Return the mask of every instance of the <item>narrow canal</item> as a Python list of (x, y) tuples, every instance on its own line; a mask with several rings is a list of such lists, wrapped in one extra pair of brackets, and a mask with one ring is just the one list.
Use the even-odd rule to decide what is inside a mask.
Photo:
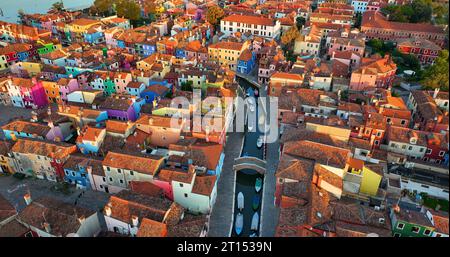
[[(236, 180), (234, 201), (235, 201), (234, 208), (233, 227), (231, 235), (233, 237), (239, 236), (242, 237), (247, 237), (254, 233), (258, 237), (261, 217), (261, 209), (263, 188), (258, 192), (256, 191), (255, 186), (257, 178), (261, 178), (264, 185), (264, 175), (252, 169), (245, 169), (236, 172)], [(245, 136), (244, 143), (241, 154), (241, 157), (246, 156), (256, 157), (262, 160), (264, 157), (264, 146), (257, 148), (257, 140), (262, 134), (257, 124), (259, 116), (258, 111), (257, 101), (255, 101), (256, 122), (252, 125), (257, 128), (252, 132), (246, 131)], [(237, 235), (236, 230), (236, 216), (239, 212), (243, 214), (243, 226), (241, 234)], [(259, 218), (258, 225), (258, 229), (256, 232), (251, 230), (252, 219), (255, 213), (257, 211)], [(238, 200), (237, 200), (239, 192), (242, 192), (244, 196), (244, 207), (241, 212), (238, 208)], [(246, 80), (240, 80), (239, 83), (246, 92), (250, 85)], [(254, 197), (259, 197), (257, 208), (254, 208)], [(254, 114), (249, 113), (249, 116)]]

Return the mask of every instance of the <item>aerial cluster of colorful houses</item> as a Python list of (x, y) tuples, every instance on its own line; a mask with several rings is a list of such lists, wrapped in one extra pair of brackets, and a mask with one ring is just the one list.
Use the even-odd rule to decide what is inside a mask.
[[(155, 1), (159, 13), (155, 22), (134, 28), (128, 19), (117, 17), (90, 17), (82, 12), (52, 11), (47, 14), (23, 14), (20, 25), (0, 21), (0, 105), (32, 109), (32, 119), (14, 119), (1, 126), (5, 139), (0, 141), (0, 173), (16, 173), (51, 181), (73, 184), (79, 189), (99, 191), (112, 194), (101, 212), (71, 206), (50, 197), (35, 199), (29, 194), (23, 196), (27, 206), (19, 213), (4, 199), (0, 198), (0, 204), (7, 214), (0, 222), (0, 235), (21, 236), (207, 236), (209, 216), (216, 201), (218, 182), (222, 171), (227, 134), (226, 126), (220, 131), (211, 131), (208, 127), (200, 131), (189, 131), (171, 126), (173, 118), (182, 113), (190, 117), (198, 111), (203, 115), (208, 111), (191, 102), (187, 107), (174, 107), (170, 100), (178, 96), (193, 100), (192, 88), (201, 90), (203, 100), (207, 97), (235, 97), (244, 93), (235, 76), (252, 77), (254, 83), (267, 88), (267, 95), (279, 98), (280, 156), (276, 172), (275, 204), (281, 209), (275, 236), (448, 236), (448, 213), (426, 207), (404, 208), (410, 192), (448, 200), (448, 185), (439, 184), (441, 175), (448, 183), (449, 141), (448, 92), (413, 90), (405, 99), (392, 93), (392, 87), (397, 81), (397, 66), (390, 55), (373, 54), (366, 44), (369, 39), (394, 40), (400, 52), (416, 55), (423, 65), (433, 64), (444, 44), (446, 29), (435, 25), (391, 22), (379, 12), (380, 7), (390, 4), (402, 4), (406, 1), (357, 0), (350, 3), (332, 3), (320, 0), (312, 12), (312, 1), (227, 1), (224, 16), (216, 27), (206, 20), (207, 5), (200, 1)], [(293, 43), (294, 61), (286, 56), (279, 38), (295, 24), (298, 17), (306, 19)], [(393, 165), (406, 169), (421, 169), (439, 175), (430, 181), (418, 175), (390, 172)], [(224, 107), (224, 125), (233, 120), (234, 112)], [(362, 13), (361, 29), (354, 28), (355, 13)], [(193, 119), (179, 118), (184, 127), (194, 128)], [(107, 230), (100, 228), (101, 220), (106, 223)]]

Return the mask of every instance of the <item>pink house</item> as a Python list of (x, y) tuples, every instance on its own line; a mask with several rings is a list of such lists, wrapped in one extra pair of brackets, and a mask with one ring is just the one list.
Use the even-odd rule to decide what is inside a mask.
[(350, 51), (335, 51), (331, 53), (331, 60), (333, 60), (335, 59), (341, 62), (346, 64), (352, 68), (352, 71), (360, 66), (361, 59), (361, 55), (358, 53)]
[(156, 176), (152, 182), (152, 183), (162, 189), (165, 196), (169, 199), (173, 201), (174, 200), (172, 184), (172, 177), (174, 174), (173, 170), (161, 169), (159, 172), (157, 178)]
[(185, 49), (186, 57), (188, 59), (194, 58), (200, 61), (207, 61), (208, 59), (208, 52), (206, 47), (202, 45), (202, 44), (199, 40), (195, 40), (188, 43)]
[(329, 54), (331, 56), (333, 52), (338, 51), (349, 51), (354, 52), (360, 55), (361, 56), (363, 56), (365, 48), (365, 38), (360, 36), (355, 36), (351, 34), (349, 36), (347, 32), (343, 32), (340, 34), (345, 36), (334, 37), (330, 37), (328, 52), (328, 56)]
[(132, 78), (131, 73), (117, 72), (115, 73), (114, 74), (114, 81), (116, 92), (117, 93), (125, 93), (127, 92), (126, 88), (128, 84), (128, 83), (132, 81)]
[(70, 93), (79, 89), (79, 85), (77, 79), (71, 78), (61, 78), (58, 82), (58, 86), (60, 90), (61, 98), (62, 100), (67, 101), (67, 95)]
[(23, 104), (25, 108), (31, 108), (35, 109), (43, 107), (47, 105), (47, 98), (42, 82), (37, 80), (35, 77), (31, 79), (20, 79), (21, 83), (18, 84)]
[(362, 58), (361, 65), (357, 70), (353, 71), (351, 76), (350, 83), (350, 90), (360, 91), (375, 87), (382, 88), (387, 88), (391, 86), (393, 82), (397, 68), (396, 64), (392, 60), (389, 55), (385, 55), (385, 57), (383, 58), (379, 56), (374, 56), (370, 58)]

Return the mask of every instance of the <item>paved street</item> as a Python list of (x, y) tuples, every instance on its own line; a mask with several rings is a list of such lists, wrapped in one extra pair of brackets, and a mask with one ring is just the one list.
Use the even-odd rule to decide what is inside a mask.
[[(10, 120), (16, 118), (22, 117), (26, 119), (27, 119), (31, 118), (31, 114), (32, 110), (30, 109), (20, 108), (0, 105), (0, 126), (2, 126), (6, 124)], [(3, 138), (3, 134), (0, 129), (0, 139)]]
[(18, 211), (22, 210), (26, 205), (23, 197), (26, 193), (30, 192), (32, 199), (37, 199), (43, 196), (48, 196), (70, 204), (76, 204), (87, 209), (100, 211), (107, 202), (109, 198), (109, 194), (102, 192), (89, 190), (85, 191), (76, 189), (71, 185), (67, 191), (55, 189), (55, 186), (61, 184), (39, 179), (33, 178), (18, 179), (12, 176), (8, 176), (0, 175), (0, 194), (15, 206)]
[(211, 214), (210, 225), (208, 236), (213, 237), (227, 237), (230, 235), (230, 231), (232, 224), (232, 209), (234, 198), (233, 194), (235, 177), (235, 173), (233, 170), (234, 160), (240, 156), (241, 145), (244, 138), (244, 133), (230, 133), (227, 140), (227, 144), (225, 148), (225, 156), (224, 163), (220, 179), (218, 183), (217, 196), (215, 205)]
[(271, 237), (275, 235), (275, 231), (278, 221), (279, 213), (279, 209), (275, 206), (274, 202), (274, 198), (276, 183), (276, 178), (274, 174), (276, 170), (278, 165), (279, 147), (279, 142), (278, 140), (275, 142), (267, 145), (267, 156), (270, 156), (267, 160), (266, 171), (264, 182), (263, 210), (262, 211), (263, 214), (261, 222), (262, 223), (261, 230), (261, 236), (266, 237)]

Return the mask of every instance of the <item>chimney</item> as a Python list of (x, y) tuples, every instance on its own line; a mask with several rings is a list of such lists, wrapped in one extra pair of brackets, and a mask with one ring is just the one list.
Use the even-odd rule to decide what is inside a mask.
[(44, 228), (47, 233), (51, 233), (51, 228), (49, 223), (48, 222), (44, 222), (43, 224)]
[(433, 95), (433, 99), (437, 99), (436, 98), (440, 90), (439, 88), (435, 88)]
[(78, 221), (81, 223), (79, 224), (83, 224), (86, 219), (84, 215), (80, 217), (79, 216)]
[(110, 206), (105, 206), (104, 209), (105, 213), (108, 217), (111, 216), (112, 211)]
[(30, 205), (32, 201), (31, 197), (32, 196), (28, 193), (24, 195), (24, 199), (26, 203), (26, 205)]
[(134, 227), (138, 227), (139, 225), (139, 220), (137, 216), (134, 215), (133, 214), (131, 218), (132, 222), (132, 226)]

